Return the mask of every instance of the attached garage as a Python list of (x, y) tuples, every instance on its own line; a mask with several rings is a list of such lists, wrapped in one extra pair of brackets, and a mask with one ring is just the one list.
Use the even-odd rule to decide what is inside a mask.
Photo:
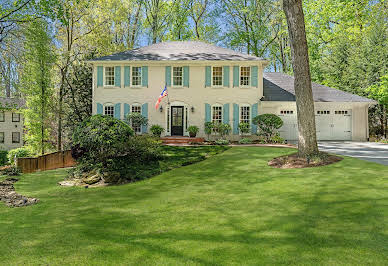
[[(376, 103), (369, 99), (317, 84), (313, 82), (312, 86), (315, 105), (315, 112), (317, 135), (318, 140), (347, 141), (365, 141), (369, 138), (368, 125), (368, 112), (369, 106)], [(282, 73), (264, 73), (263, 90), (264, 88), (264, 97), (259, 109), (259, 113), (271, 113), (276, 114), (281, 117), (284, 123), (279, 130), (280, 136), (287, 140), (298, 140), (298, 135), (297, 116), (296, 109), (294, 88), (293, 87), (294, 78)]]

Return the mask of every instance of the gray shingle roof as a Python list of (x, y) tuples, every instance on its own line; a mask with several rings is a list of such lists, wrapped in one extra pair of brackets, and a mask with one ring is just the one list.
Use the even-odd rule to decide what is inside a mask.
[(195, 61), (218, 60), (247, 61), (260, 61), (265, 59), (224, 48), (198, 41), (174, 41), (170, 42), (164, 42), (151, 45), (131, 50), (97, 58), (90, 61), (119, 61), (123, 60), (130, 61), (147, 61), (188, 60)]
[(14, 98), (0, 97), (0, 109), (4, 108), (5, 109), (17, 109), (25, 107), (25, 102), (23, 99), (19, 98)]
[[(264, 101), (295, 101), (294, 81), (294, 77), (288, 75), (283, 73), (275, 72), (264, 72), (263, 77), (264, 77), (263, 84), (264, 96)], [(318, 84), (313, 82), (312, 85), (313, 97), (315, 102), (365, 102), (376, 103), (373, 100), (363, 97), (339, 90)]]

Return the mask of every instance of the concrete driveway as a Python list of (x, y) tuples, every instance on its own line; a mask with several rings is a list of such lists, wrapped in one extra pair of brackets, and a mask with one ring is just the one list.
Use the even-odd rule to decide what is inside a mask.
[(388, 144), (377, 143), (369, 142), (352, 142), (318, 142), (320, 150), (335, 154), (344, 155), (382, 164), (384, 165), (388, 165)]

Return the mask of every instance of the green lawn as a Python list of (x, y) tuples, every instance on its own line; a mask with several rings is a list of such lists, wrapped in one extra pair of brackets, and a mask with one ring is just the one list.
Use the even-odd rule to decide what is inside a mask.
[(235, 147), (201, 162), (169, 171), (147, 180), (121, 186), (88, 189), (59, 187), (55, 184), (64, 178), (66, 170), (60, 170), (24, 175), (16, 185), (16, 190), (25, 195), (37, 197), (41, 200), (40, 204), (22, 208), (9, 208), (0, 202), (0, 264), (79, 265), (97, 264), (112, 265), (144, 264), (185, 265), (201, 264), (270, 265), (278, 264), (331, 265), (357, 264), (382, 265), (388, 262), (388, 167), (347, 157), (339, 163), (314, 169), (272, 169), (267, 166), (267, 161), (276, 156), (292, 153), (293, 149), (246, 147)]

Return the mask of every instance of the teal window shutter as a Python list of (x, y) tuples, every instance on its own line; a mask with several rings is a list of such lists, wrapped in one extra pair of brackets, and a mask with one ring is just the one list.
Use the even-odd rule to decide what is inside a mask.
[[(142, 116), (148, 119), (148, 103), (144, 103), (141, 108), (141, 112)], [(142, 133), (147, 133), (147, 125), (142, 125)]]
[(129, 112), (130, 114), (130, 105), (126, 103), (124, 103), (124, 119)]
[(124, 87), (129, 87), (130, 85), (130, 66), (125, 66), (124, 69)]
[(183, 86), (185, 87), (189, 87), (189, 66), (184, 66), (183, 69), (183, 79), (184, 77)]
[(103, 66), (97, 66), (97, 87), (102, 87), (103, 85)]
[(239, 66), (234, 66), (233, 69), (233, 87), (239, 87), (240, 82), (239, 79)]
[(223, 107), (223, 123), (228, 124), (229, 124), (229, 102), (228, 104), (224, 104)]
[(252, 68), (251, 66), (251, 86), (254, 87), (258, 87), (258, 68), (257, 66), (253, 66)]
[(102, 116), (103, 112), (103, 105), (101, 103), (97, 103), (97, 114), (101, 114)]
[(237, 104), (233, 104), (233, 134), (238, 135), (239, 133), (239, 105)]
[(205, 103), (205, 122), (211, 122), (211, 108), (210, 104)]
[[(256, 103), (252, 105), (252, 110), (251, 114), (252, 112), (251, 119), (252, 119), (258, 115), (258, 103)], [(256, 134), (257, 132), (257, 125), (256, 125), (252, 123), (251, 126), (251, 130), (252, 134)]]
[(148, 87), (148, 66), (143, 66), (142, 69), (142, 86), (144, 87)]
[(115, 69), (115, 86), (117, 87), (121, 87), (121, 68), (120, 66), (116, 66)]
[(171, 66), (166, 66), (165, 69), (165, 82), (168, 88), (169, 87), (171, 86)]
[(114, 105), (114, 117), (117, 119), (121, 119), (121, 103), (118, 103)]
[(230, 80), (229, 76), (230, 72), (229, 74), (230, 71), (229, 66), (224, 66), (223, 69), (223, 73), (224, 71), (223, 76), (224, 74), (223, 81), (223, 86), (225, 87), (229, 87), (230, 85), (230, 81), (228, 80)]
[(206, 66), (205, 69), (205, 87), (210, 87), (211, 85), (211, 66)]

